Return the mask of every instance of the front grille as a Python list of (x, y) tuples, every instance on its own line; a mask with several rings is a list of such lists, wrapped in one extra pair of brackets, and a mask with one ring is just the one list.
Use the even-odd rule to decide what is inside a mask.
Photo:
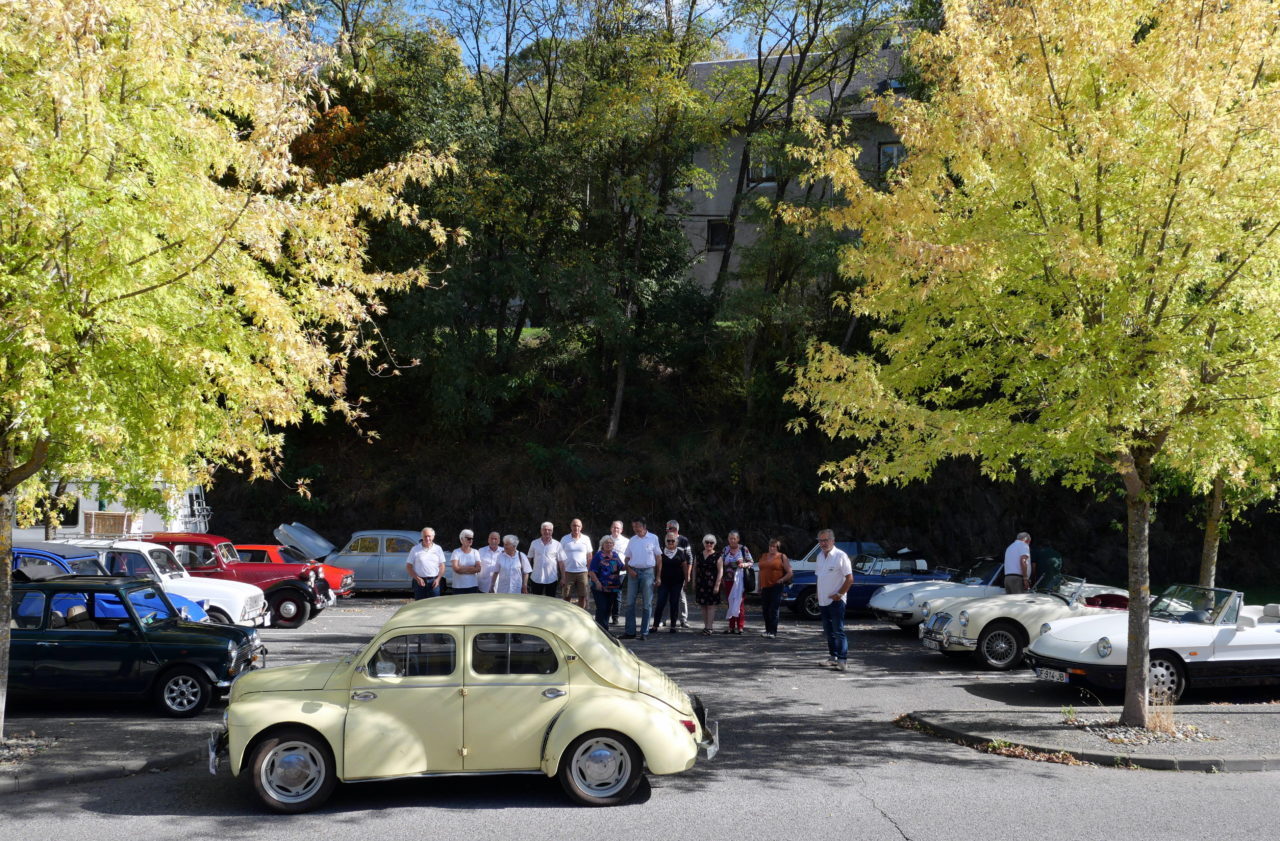
[(246, 620), (254, 618), (262, 613), (265, 603), (264, 595), (259, 594), (247, 598), (243, 612), (242, 619)]
[(930, 617), (926, 626), (927, 630), (940, 631), (951, 621), (951, 615), (945, 612), (936, 614)]
[(236, 652), (230, 668), (230, 673), (233, 675), (238, 674), (251, 663), (252, 651), (248, 643), (241, 645)]

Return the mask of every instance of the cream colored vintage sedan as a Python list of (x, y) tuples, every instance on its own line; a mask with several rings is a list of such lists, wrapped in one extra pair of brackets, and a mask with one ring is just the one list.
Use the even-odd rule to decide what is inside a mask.
[(403, 606), (366, 646), (344, 660), (265, 669), (234, 682), (223, 729), (210, 737), (210, 770), (215, 772), (222, 751), (229, 753), (231, 771), (271, 810), (290, 813), (313, 809), (325, 801), (337, 783), (435, 775), (533, 773), (556, 776), (572, 799), (584, 805), (617, 805), (631, 797), (645, 772), (671, 774), (691, 769), (700, 752), (711, 758), (718, 748), (718, 729), (696, 697), (686, 694), (660, 670), (638, 659), (576, 606), (559, 600), (521, 595), (477, 594), (428, 599)]

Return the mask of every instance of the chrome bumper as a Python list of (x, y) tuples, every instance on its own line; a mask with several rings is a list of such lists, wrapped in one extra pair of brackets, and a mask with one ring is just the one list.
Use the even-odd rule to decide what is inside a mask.
[(208, 770), (211, 775), (217, 775), (220, 757), (228, 752), (228, 732), (225, 725), (210, 732), (207, 741)]
[(699, 752), (705, 759), (710, 760), (714, 759), (719, 749), (718, 721), (709, 721), (703, 728), (703, 734), (704, 738), (698, 744)]
[(960, 651), (974, 651), (977, 647), (977, 640), (956, 636), (948, 632), (942, 632), (921, 628), (920, 637), (926, 648), (937, 650)]

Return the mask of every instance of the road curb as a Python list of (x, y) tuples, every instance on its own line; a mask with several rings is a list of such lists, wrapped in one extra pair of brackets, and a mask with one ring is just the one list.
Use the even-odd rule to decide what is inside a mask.
[(0, 772), (0, 795), (36, 790), (65, 785), (130, 776), (150, 770), (194, 762), (207, 757), (207, 749), (202, 747), (148, 758), (108, 763), (60, 772), (43, 771), (39, 772)]
[[(1205, 773), (1267, 771), (1280, 770), (1280, 756), (1251, 756), (1180, 758), (1175, 757), (1074, 749), (1056, 745), (1044, 745), (1010, 739), (1001, 740), (1036, 753), (1053, 754), (1065, 754), (1096, 765), (1112, 767), (1134, 767), (1152, 770), (1191, 771)], [(907, 713), (907, 718), (927, 729), (934, 734), (968, 746), (988, 745), (995, 737), (967, 732), (933, 718), (929, 711)]]

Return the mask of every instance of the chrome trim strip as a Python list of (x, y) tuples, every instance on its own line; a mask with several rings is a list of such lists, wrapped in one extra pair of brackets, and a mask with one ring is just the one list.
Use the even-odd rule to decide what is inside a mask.
[(532, 775), (543, 775), (542, 770), (498, 770), (496, 771), (462, 771), (440, 772), (426, 772), (415, 774), (366, 778), (341, 778), (343, 783), (360, 783), (377, 782), (393, 780), (433, 777), (474, 776)]

